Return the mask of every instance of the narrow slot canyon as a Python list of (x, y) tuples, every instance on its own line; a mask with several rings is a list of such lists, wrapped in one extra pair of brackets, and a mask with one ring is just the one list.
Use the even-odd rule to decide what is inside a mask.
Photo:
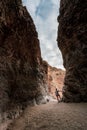
[[(63, 130), (74, 130), (74, 129), (78, 130), (82, 130), (87, 128), (87, 66), (87, 21), (86, 17), (87, 13), (87, 4), (86, 0), (82, 1), (82, 0), (71, 1), (67, 0), (60, 0), (60, 4), (59, 13), (57, 16), (57, 18), (59, 25), (57, 28), (57, 41), (58, 47), (62, 54), (63, 59), (63, 63), (65, 70), (59, 68), (53, 67), (47, 61), (43, 60), (40, 44), (41, 44), (41, 39), (39, 39), (40, 35), (32, 17), (31, 13), (27, 10), (26, 6), (23, 5), (22, 0), (1, 0), (0, 3), (0, 130), (49, 130), (47, 129), (54, 130), (58, 129)], [(55, 90), (57, 87), (60, 91), (59, 93), (61, 97), (61, 102), (56, 101)], [(36, 13), (38, 12), (41, 16), (39, 8)], [(52, 63), (57, 63), (55, 59)], [(42, 10), (43, 5), (40, 3)], [(49, 61), (49, 54), (44, 54), (48, 56)], [(49, 42), (47, 47), (50, 45)], [(49, 48), (53, 51), (51, 47)], [(58, 56), (58, 61), (60, 60)], [(50, 6), (49, 9), (51, 11)], [(51, 1), (52, 6), (52, 0)], [(46, 39), (43, 40), (46, 41)], [(44, 44), (47, 45), (47, 43)]]

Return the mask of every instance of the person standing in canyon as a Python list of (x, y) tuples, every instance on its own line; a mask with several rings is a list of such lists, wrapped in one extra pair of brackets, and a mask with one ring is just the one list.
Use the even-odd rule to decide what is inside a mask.
[(55, 94), (58, 102), (61, 100), (59, 92), (59, 91), (56, 87)]

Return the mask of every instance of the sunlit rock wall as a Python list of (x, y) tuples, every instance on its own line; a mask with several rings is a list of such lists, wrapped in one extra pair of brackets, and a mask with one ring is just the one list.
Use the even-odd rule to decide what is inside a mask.
[(81, 102), (79, 101), (87, 102), (87, 0), (66, 0), (61, 0), (60, 9), (60, 14), (58, 18), (59, 23), (58, 34), (58, 45), (62, 53), (64, 64), (65, 69), (66, 67), (66, 75), (64, 84), (63, 98), (65, 102)]
[(55, 93), (55, 91), (56, 87), (59, 91), (59, 93), (62, 99), (62, 90), (64, 85), (63, 82), (64, 84), (65, 71), (61, 69), (56, 68), (49, 65), (48, 66), (48, 91), (51, 96), (55, 98), (56, 98)]

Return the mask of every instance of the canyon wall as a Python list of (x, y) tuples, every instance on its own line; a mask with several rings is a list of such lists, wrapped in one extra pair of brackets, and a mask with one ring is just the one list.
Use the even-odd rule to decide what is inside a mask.
[(64, 83), (63, 94), (63, 100), (66, 102), (81, 102), (79, 101), (87, 102), (87, 2), (86, 0), (82, 1), (84, 0), (61, 0), (60, 7), (60, 14), (58, 18), (59, 23), (58, 34), (58, 45), (62, 53), (64, 64), (65, 69), (66, 67), (66, 74)]
[(0, 3), (0, 112), (5, 111), (11, 106), (9, 105), (17, 106), (13, 104), (22, 105), (26, 105), (29, 101), (33, 102), (36, 101), (36, 103), (40, 103), (41, 100), (43, 100), (43, 95), (45, 95), (46, 89), (46, 83), (44, 78), (45, 78), (47, 71), (47, 69), (43, 62), (41, 58), (41, 54), (39, 45), (38, 34), (37, 34), (35, 26), (31, 17), (29, 13), (27, 12), (26, 7), (23, 7), (22, 4), (21, 0), (1, 0)]
[(65, 76), (65, 71), (61, 69), (56, 68), (49, 65), (48, 66), (48, 91), (51, 97), (52, 96), (54, 98), (56, 98), (55, 93), (55, 91), (56, 87), (59, 91), (61, 97), (62, 99), (62, 91), (64, 84), (63, 85)]

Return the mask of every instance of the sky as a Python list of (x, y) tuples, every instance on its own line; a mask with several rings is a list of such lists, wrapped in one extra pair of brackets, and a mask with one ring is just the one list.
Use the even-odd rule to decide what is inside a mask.
[(44, 61), (45, 59), (51, 66), (59, 68), (64, 69), (63, 65), (62, 56), (60, 50), (58, 48), (56, 38), (57, 40), (57, 32), (58, 26), (57, 17), (59, 14), (59, 10), (60, 0), (21, 0), (23, 1), (23, 5), (27, 7), (27, 9), (29, 12), (34, 21), (36, 28), (36, 29), (38, 33), (38, 37), (40, 41), (41, 54)]

